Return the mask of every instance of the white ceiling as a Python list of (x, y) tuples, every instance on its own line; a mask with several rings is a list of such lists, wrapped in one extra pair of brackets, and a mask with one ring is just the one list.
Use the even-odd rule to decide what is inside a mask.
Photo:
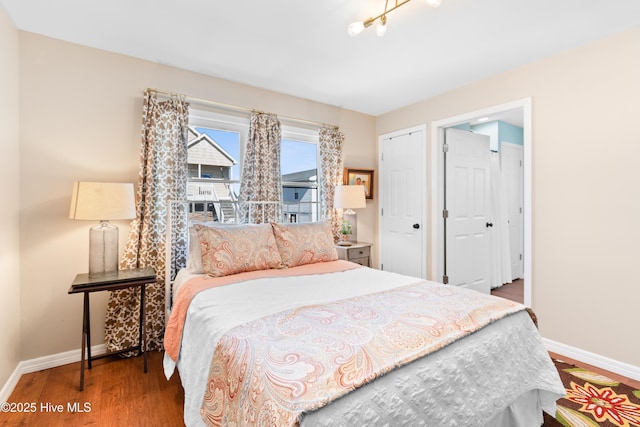
[(19, 29), (185, 69), (374, 115), (378, 115), (605, 36), (640, 25), (640, 0), (445, 0), (437, 10), (427, 6), (424, 0), (414, 0), (388, 15), (388, 34), (383, 38), (376, 37), (374, 26), (352, 39), (345, 31), (349, 23), (380, 14), (384, 8), (385, 0), (228, 0), (0, 0)]

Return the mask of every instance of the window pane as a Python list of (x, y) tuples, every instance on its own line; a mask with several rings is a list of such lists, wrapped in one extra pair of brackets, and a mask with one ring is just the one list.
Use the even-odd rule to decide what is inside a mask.
[(283, 188), (283, 209), (286, 219), (291, 222), (309, 222), (318, 220), (317, 161), (317, 145), (313, 143), (283, 139), (281, 145), (281, 165)]
[(197, 127), (189, 129), (188, 157), (189, 180), (187, 190), (187, 199), (193, 201), (190, 207), (190, 217), (196, 221), (209, 221), (232, 222), (236, 220), (235, 216), (240, 174), (239, 168), (240, 146), (240, 134), (235, 132)]
[(286, 220), (290, 222), (310, 222), (318, 220), (318, 205), (317, 188), (312, 188), (290, 187), (283, 184), (283, 209)]
[(305, 171), (313, 170), (314, 172), (317, 168), (317, 145), (313, 143), (283, 139), (281, 143), (281, 171), (283, 175), (283, 182), (287, 175)]

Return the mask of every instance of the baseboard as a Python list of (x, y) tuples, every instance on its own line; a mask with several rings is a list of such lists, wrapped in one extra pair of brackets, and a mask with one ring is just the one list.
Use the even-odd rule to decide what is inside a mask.
[(543, 342), (547, 350), (600, 368), (623, 376), (629, 378), (640, 381), (640, 367), (622, 362), (577, 348), (547, 339), (543, 337)]
[[(77, 362), (81, 360), (81, 350), (77, 349), (52, 355), (41, 357), (20, 362), (0, 391), (0, 402), (6, 402), (9, 398), (15, 387), (23, 374), (35, 372)], [(106, 352), (106, 346), (103, 344), (90, 347), (92, 355), (99, 355)]]
[(14, 370), (0, 391), (0, 403), (7, 402), (10, 396), (21, 377), (20, 364)]

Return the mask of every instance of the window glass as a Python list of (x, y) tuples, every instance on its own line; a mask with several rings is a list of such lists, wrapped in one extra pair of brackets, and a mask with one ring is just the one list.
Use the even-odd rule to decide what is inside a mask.
[(240, 132), (202, 127), (189, 127), (188, 160), (189, 179), (187, 187), (187, 199), (191, 201), (190, 208), (191, 220), (198, 221), (236, 222), (235, 214), (239, 189), (241, 142)]
[(318, 220), (318, 188), (317, 184), (318, 166), (317, 143), (287, 139), (283, 139), (281, 143), (281, 165), (283, 189), (283, 208), (285, 219), (290, 222), (309, 222)]

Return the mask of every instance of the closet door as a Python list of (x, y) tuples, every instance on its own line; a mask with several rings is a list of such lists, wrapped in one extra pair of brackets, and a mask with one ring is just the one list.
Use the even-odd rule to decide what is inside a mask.
[(445, 273), (449, 284), (473, 289), (485, 293), (490, 293), (490, 239), (489, 234), (492, 224), (490, 201), (490, 142), (488, 136), (457, 129), (449, 128), (446, 130), (445, 175), (445, 246)]
[(381, 256), (380, 265), (381, 269), (415, 277), (426, 278), (426, 234), (425, 219), (426, 204), (425, 189), (426, 185), (425, 170), (425, 128), (414, 128), (380, 137), (380, 147), (381, 157), (379, 165), (380, 173), (380, 252)]

